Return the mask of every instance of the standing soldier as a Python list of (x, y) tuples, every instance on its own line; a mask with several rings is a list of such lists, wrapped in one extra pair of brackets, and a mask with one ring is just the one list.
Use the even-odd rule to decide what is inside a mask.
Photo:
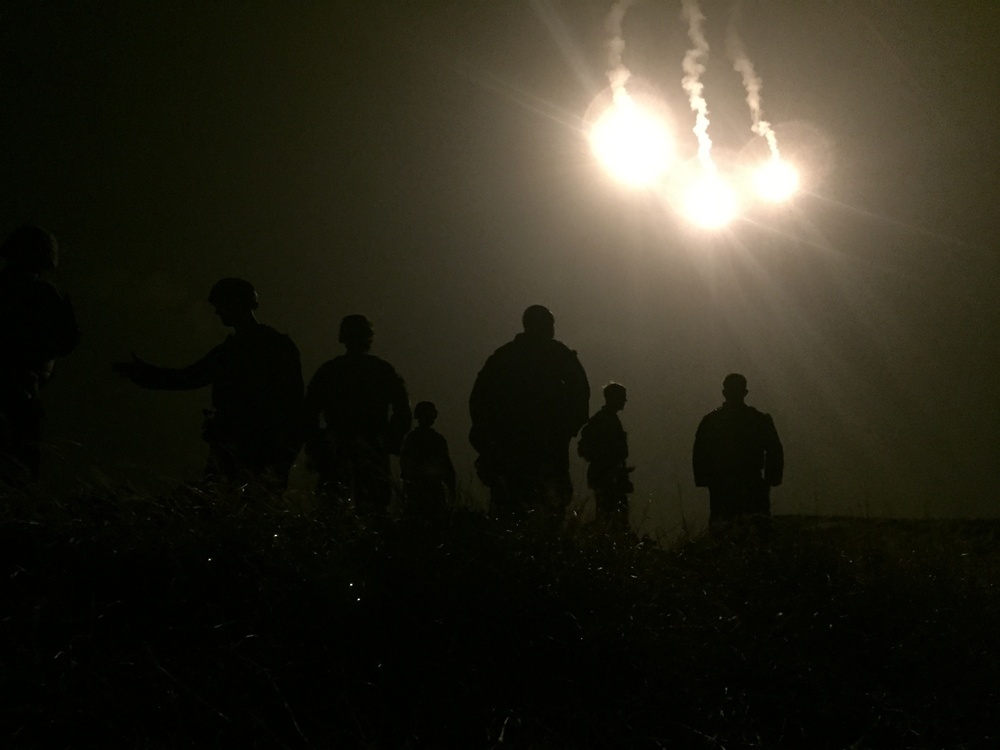
[(627, 400), (626, 387), (612, 381), (603, 390), (605, 405), (596, 412), (582, 429), (578, 443), (578, 454), (589, 463), (587, 473), (588, 486), (594, 490), (595, 496), (597, 519), (618, 531), (627, 531), (629, 527), (628, 516), (628, 495), (634, 490), (629, 475), (633, 468), (626, 465), (629, 453), (626, 433), (623, 428), (618, 414), (625, 406)]
[(521, 516), (525, 513), (540, 510), (558, 515), (564, 511), (572, 496), (568, 448), (571, 440), (587, 420), (589, 413), (589, 386), (586, 374), (574, 351), (554, 338), (554, 315), (544, 306), (532, 305), (522, 315), (523, 332), (491, 354), (477, 375), (469, 401), (472, 424), (470, 442), (479, 455), (475, 465), (480, 478), (490, 489), (493, 512)]
[(188, 390), (211, 386), (212, 409), (205, 412), (203, 436), (209, 446), (209, 459), (205, 474), (206, 480), (239, 483), (256, 482), (264, 488), (280, 491), (287, 488), (288, 474), (301, 446), (300, 420), (303, 386), (299, 351), (289, 337), (257, 321), (254, 312), (259, 306), (257, 294), (251, 282), (236, 278), (225, 278), (213, 285), (208, 298), (223, 325), (235, 330), (197, 362), (182, 368), (166, 368), (152, 365), (134, 355), (131, 362), (116, 363), (112, 368), (139, 386), (152, 389)]
[(0, 278), (0, 478), (15, 484), (22, 484), (26, 479), (37, 480), (40, 467), (40, 442), (43, 411), (39, 393), (51, 376), (55, 358), (69, 355), (78, 344), (80, 336), (71, 302), (41, 275), (55, 269), (58, 262), (58, 245), (53, 235), (37, 226), (25, 225), (14, 230), (0, 246), (0, 255), (5, 262)]
[(444, 509), (447, 503), (454, 500), (456, 491), (456, 474), (449, 452), (447, 439), (432, 427), (438, 415), (435, 405), (428, 401), (421, 401), (414, 408), (414, 415), (419, 425), (404, 438), (400, 455), (400, 467), (405, 497), (410, 509), (416, 513), (433, 513)]
[(726, 376), (723, 385), (724, 404), (705, 416), (698, 425), (693, 450), (693, 468), (696, 487), (708, 487), (710, 494), (710, 527), (746, 515), (766, 519), (770, 514), (769, 489), (781, 485), (783, 473), (783, 449), (771, 416), (745, 404), (747, 381), (743, 374), (733, 373)]
[(305, 402), (306, 451), (311, 464), (319, 473), (317, 493), (353, 500), (356, 510), (363, 515), (385, 515), (392, 493), (390, 455), (399, 455), (402, 442), (412, 423), (412, 415), (404, 382), (389, 363), (369, 353), (374, 337), (372, 324), (364, 315), (348, 315), (341, 321), (339, 339), (347, 352), (321, 365), (307, 387)]

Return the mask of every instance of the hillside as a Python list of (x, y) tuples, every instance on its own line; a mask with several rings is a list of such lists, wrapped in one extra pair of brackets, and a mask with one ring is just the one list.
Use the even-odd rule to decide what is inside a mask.
[(277, 505), (181, 490), (161, 499), (110, 492), (59, 503), (6, 497), (0, 543), (3, 568), (0, 624), (3, 701), (1, 729), (6, 747), (478, 747), (551, 748), (666, 747), (956, 748), (993, 746), (1000, 737), (1000, 587), (1000, 523), (778, 517), (768, 544), (746, 533), (680, 540), (669, 549), (605, 535), (590, 525), (554, 537), (503, 527), (477, 514), (457, 510), (440, 519), (407, 519), (365, 530), (339, 509)]

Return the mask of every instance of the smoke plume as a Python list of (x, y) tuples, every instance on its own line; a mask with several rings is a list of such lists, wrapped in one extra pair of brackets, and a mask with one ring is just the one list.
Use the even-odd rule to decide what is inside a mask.
[(753, 64), (747, 55), (736, 28), (735, 18), (728, 28), (726, 40), (727, 52), (733, 63), (733, 67), (741, 76), (746, 93), (746, 101), (750, 110), (752, 120), (751, 131), (765, 138), (773, 158), (777, 159), (779, 155), (776, 138), (770, 123), (763, 119), (760, 93), (762, 85), (761, 79), (755, 72)]
[(612, 7), (605, 22), (605, 27), (610, 36), (607, 46), (608, 50), (608, 70), (607, 74), (616, 104), (620, 103), (623, 98), (627, 97), (625, 85), (632, 74), (623, 63), (623, 56), (625, 45), (622, 28), (625, 14), (635, 0), (619, 0)]
[(696, 116), (694, 131), (698, 144), (698, 156), (704, 168), (709, 171), (714, 171), (714, 165), (711, 158), (711, 150), (712, 144), (708, 134), (709, 121), (707, 103), (703, 95), (703, 85), (700, 79), (705, 70), (703, 60), (707, 58), (709, 51), (709, 46), (702, 30), (702, 24), (705, 19), (696, 0), (682, 0), (682, 16), (688, 23), (688, 35), (693, 45), (686, 53), (683, 60), (684, 76), (681, 83), (688, 96), (690, 105)]

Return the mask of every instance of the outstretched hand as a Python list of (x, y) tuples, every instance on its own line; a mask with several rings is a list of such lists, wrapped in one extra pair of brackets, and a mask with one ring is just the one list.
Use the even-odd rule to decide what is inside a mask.
[(133, 380), (137, 375), (150, 365), (142, 360), (134, 352), (131, 353), (132, 361), (118, 362), (112, 364), (112, 369), (115, 373)]

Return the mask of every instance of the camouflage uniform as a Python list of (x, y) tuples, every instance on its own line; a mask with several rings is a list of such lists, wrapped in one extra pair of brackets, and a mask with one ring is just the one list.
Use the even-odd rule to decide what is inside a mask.
[(522, 332), (491, 355), (477, 375), (469, 402), (472, 424), (470, 442), (479, 455), (476, 465), (480, 478), (490, 489), (494, 510), (522, 512), (534, 508), (546, 508), (558, 513), (564, 510), (572, 496), (568, 449), (569, 443), (587, 420), (589, 412), (589, 386), (586, 374), (575, 352), (559, 341)]
[(587, 473), (588, 486), (594, 490), (598, 518), (619, 526), (628, 527), (628, 496), (633, 490), (629, 475), (631, 469), (627, 466), (628, 450), (627, 436), (616, 409), (606, 406), (596, 412), (582, 429), (577, 447), (579, 455), (589, 462)]
[(78, 344), (80, 336), (72, 304), (54, 286), (40, 277), (42, 271), (55, 268), (57, 257), (55, 241), (45, 230), (25, 225), (12, 233), (2, 246), (7, 265), (0, 274), (0, 458), (0, 475), (18, 484), (26, 478), (38, 479), (40, 464), (40, 441), (43, 412), (40, 392), (52, 374), (55, 359), (70, 354)]
[(184, 368), (166, 368), (140, 363), (130, 377), (138, 385), (153, 389), (186, 390), (212, 386), (212, 411), (206, 413), (203, 436), (211, 449), (205, 479), (235, 481), (259, 480), (279, 489), (287, 488), (289, 471), (301, 447), (300, 414), (303, 395), (303, 383), (299, 351), (289, 337), (264, 324), (257, 325), (229, 336), (200, 360)]
[(439, 510), (445, 507), (448, 500), (455, 498), (456, 474), (450, 456), (447, 440), (434, 427), (419, 425), (404, 438), (400, 455), (401, 477), (407, 502), (411, 509), (418, 512)]
[[(324, 363), (309, 382), (305, 399), (306, 451), (319, 474), (317, 492), (353, 499), (358, 510), (383, 513), (389, 505), (391, 493), (390, 455), (399, 455), (403, 438), (410, 429), (412, 416), (404, 381), (388, 362), (368, 353), (348, 352)], [(321, 416), (325, 426), (320, 426)]]
[(726, 403), (703, 418), (697, 428), (692, 460), (696, 486), (709, 488), (710, 494), (710, 524), (714, 525), (745, 514), (770, 516), (769, 488), (781, 484), (783, 471), (783, 449), (771, 416), (747, 405)]

